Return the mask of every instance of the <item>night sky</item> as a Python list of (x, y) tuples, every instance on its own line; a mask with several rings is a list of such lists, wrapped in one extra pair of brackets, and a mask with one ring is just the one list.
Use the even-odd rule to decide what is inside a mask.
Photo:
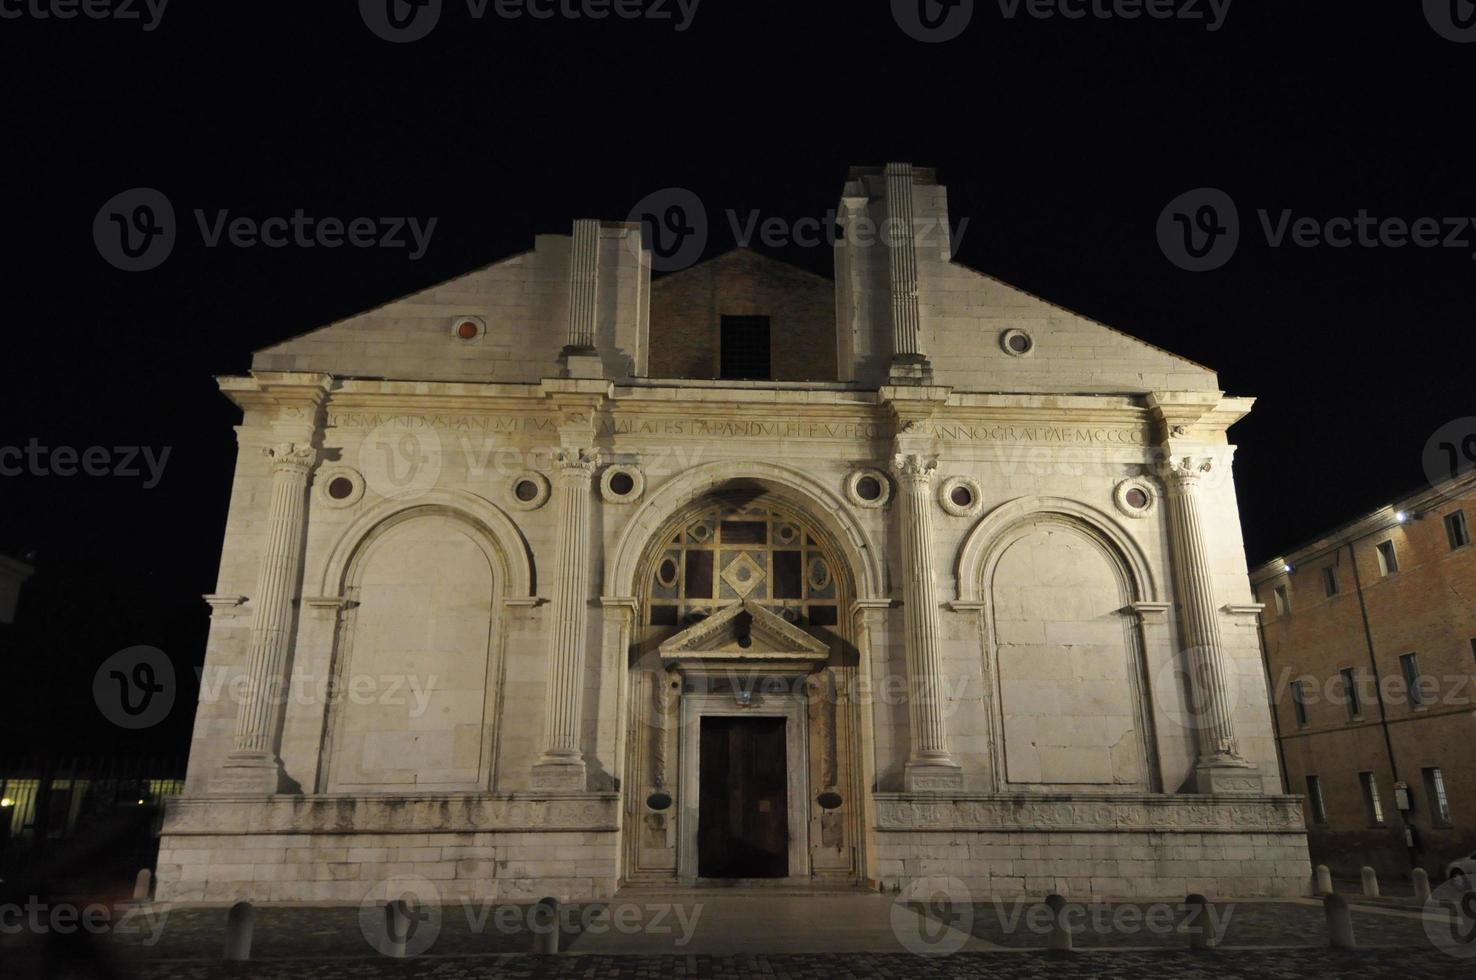
[[(139, 643), (161, 646), (187, 680), (200, 662), (235, 454), (235, 413), (212, 377), (247, 371), (250, 351), (530, 248), (535, 233), (567, 233), (575, 217), (626, 218), (641, 197), (665, 187), (690, 188), (715, 216), (707, 255), (731, 248), (726, 209), (794, 220), (834, 208), (849, 165), (904, 160), (938, 168), (956, 220), (970, 220), (957, 253), (963, 263), (1217, 369), (1227, 393), (1260, 397), (1253, 415), (1231, 431), (1249, 559), (1259, 560), (1423, 483), (1421, 452), (1437, 426), (1473, 412), (1470, 395), (1476, 232), (1466, 226), (1460, 247), (1271, 247), (1259, 216), (1439, 218), (1475, 217), (1468, 95), (1476, 46), (1446, 39), (1417, 4), (1235, 0), (1214, 31), (1202, 20), (1035, 18), (1006, 0), (979, 0), (962, 35), (943, 44), (912, 39), (886, 2), (703, 0), (688, 24), (671, 0), (672, 19), (473, 18), (464, 0), (449, 0), (428, 38), (394, 45), (371, 33), (356, 2), (321, 0), (291, 4), (175, 0), (151, 29), (143, 0), (128, 5), (141, 20), (35, 17), (51, 0), (0, 0), (0, 56), (3, 83), (4, 400), (0, 446), (170, 447), (157, 487), (138, 477), (0, 477), (0, 553), (36, 556), (16, 625), (0, 629), (9, 685), (0, 736), (12, 752), (184, 751), (194, 694), (188, 683), (167, 722), (135, 735), (105, 725), (92, 701), (92, 672), (110, 653)], [(193, 211), (266, 219), (300, 209), (313, 216), (438, 218), (428, 252), (415, 262), (404, 249), (205, 247)], [(178, 243), (158, 269), (128, 274), (107, 264), (94, 243), (93, 219), (112, 196), (138, 186), (162, 190), (179, 215)], [(1215, 271), (1183, 272), (1161, 252), (1154, 228), (1171, 199), (1203, 186), (1224, 190), (1240, 209), (1240, 245)], [(830, 249), (792, 247), (778, 256), (829, 276)]]

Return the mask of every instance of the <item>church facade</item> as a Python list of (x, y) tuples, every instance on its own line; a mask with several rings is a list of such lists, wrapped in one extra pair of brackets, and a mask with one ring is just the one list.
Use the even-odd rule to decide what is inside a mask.
[(185, 794), (167, 810), (157, 873), (159, 899), (354, 902), (411, 891), (441, 899), (606, 898), (623, 885), (763, 881), (893, 889), (942, 875), (976, 896), (1066, 893), (1079, 897), (1301, 895), (1309, 872), (1300, 799), (1283, 794), (1240, 535), (1227, 431), (1252, 402), (1223, 394), (1212, 371), (1036, 298), (953, 261), (945, 191), (931, 170), (899, 164), (852, 170), (842, 193), (833, 282), (743, 249), (656, 279), (638, 225), (585, 220), (516, 257), (256, 353), (249, 375), (219, 379), (244, 418)]

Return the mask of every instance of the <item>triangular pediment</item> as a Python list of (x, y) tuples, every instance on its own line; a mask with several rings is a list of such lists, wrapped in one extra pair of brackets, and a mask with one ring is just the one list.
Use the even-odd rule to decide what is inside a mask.
[(830, 646), (749, 599), (731, 604), (661, 644), (660, 653), (664, 661), (710, 661), (728, 663), (738, 660), (808, 662), (822, 662), (830, 656)]

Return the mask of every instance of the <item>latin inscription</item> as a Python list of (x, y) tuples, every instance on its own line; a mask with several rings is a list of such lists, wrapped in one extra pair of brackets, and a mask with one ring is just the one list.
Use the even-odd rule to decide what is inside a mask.
[[(595, 430), (602, 436), (640, 435), (713, 439), (886, 439), (892, 434), (890, 423), (718, 417), (633, 417), (598, 419)], [(944, 441), (973, 443), (1143, 447), (1148, 442), (1144, 430), (1130, 427), (937, 422), (932, 425), (933, 434)], [(508, 434), (557, 434), (558, 418), (552, 415), (435, 415), (378, 413), (345, 411), (329, 413), (328, 427), (374, 429), (382, 427)]]

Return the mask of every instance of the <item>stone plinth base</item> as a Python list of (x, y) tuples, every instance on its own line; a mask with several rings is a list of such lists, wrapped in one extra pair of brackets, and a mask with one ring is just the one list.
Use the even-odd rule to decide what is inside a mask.
[(616, 796), (590, 794), (553, 800), (450, 794), (391, 798), (333, 796), (256, 798), (179, 798), (168, 802), (158, 858), (156, 897), (158, 901), (231, 904), (236, 901), (357, 904), (367, 896), (382, 901), (411, 880), (424, 900), (494, 899), (535, 901), (547, 895), (570, 901), (610, 898), (617, 884), (619, 852)]
[(1194, 781), (1197, 791), (1202, 794), (1242, 796), (1247, 795), (1258, 795), (1263, 792), (1263, 780), (1259, 769), (1248, 765), (1200, 765), (1194, 769)]
[(592, 348), (565, 347), (559, 358), (563, 364), (566, 378), (575, 379), (599, 379), (604, 377), (603, 363), (598, 353)]
[(901, 355), (894, 357), (890, 365), (888, 383), (894, 385), (918, 385), (929, 386), (933, 384), (933, 372), (929, 361), (925, 355)]
[(955, 763), (907, 763), (904, 772), (904, 782), (909, 792), (917, 793), (940, 792), (956, 792), (962, 789), (962, 768)]
[(286, 780), (280, 760), (274, 754), (263, 752), (243, 752), (231, 754), (211, 781), (210, 792), (226, 796), (269, 796), (284, 791)]
[(934, 875), (958, 879), (976, 900), (996, 896), (1041, 896), (1054, 892), (1078, 899), (1180, 898), (1194, 892), (1213, 898), (1306, 896), (1310, 865), (1299, 797), (1265, 795), (1228, 799), (1197, 795), (959, 795), (952, 798), (905, 794), (877, 794), (876, 876), (887, 889)]
[(532, 783), (536, 791), (564, 794), (569, 793), (584, 793), (587, 788), (586, 768), (582, 760), (541, 762), (532, 768)]

